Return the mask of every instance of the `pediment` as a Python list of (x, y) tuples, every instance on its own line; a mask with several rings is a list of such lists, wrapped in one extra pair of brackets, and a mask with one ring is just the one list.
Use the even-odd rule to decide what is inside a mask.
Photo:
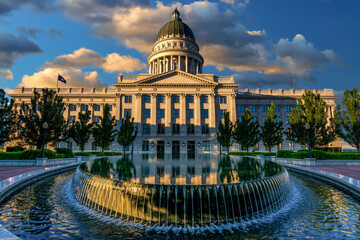
[(169, 72), (152, 76), (148, 78), (135, 82), (136, 85), (190, 85), (214, 85), (212, 86), (218, 85), (218, 83), (211, 81), (208, 80), (198, 76), (184, 72), (179, 70)]

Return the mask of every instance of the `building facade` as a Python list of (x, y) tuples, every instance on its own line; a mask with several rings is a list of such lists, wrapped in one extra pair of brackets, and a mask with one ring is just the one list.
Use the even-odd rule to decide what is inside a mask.
[[(261, 125), (267, 113), (267, 109), (273, 101), (276, 106), (276, 115), (281, 118), (287, 128), (288, 116), (290, 109), (295, 107), (297, 99), (302, 97), (306, 90), (284, 89), (239, 89), (232, 76), (216, 76), (212, 74), (204, 74), (202, 70), (204, 61), (199, 52), (199, 47), (191, 30), (179, 17), (179, 12), (175, 9), (169, 22), (162, 27), (148, 59), (149, 73), (130, 76), (119, 75), (117, 82), (108, 88), (53, 88), (63, 98), (66, 106), (65, 118), (71, 123), (77, 120), (80, 111), (91, 110), (92, 121), (98, 122), (105, 104), (110, 104), (112, 115), (116, 117), (117, 129), (121, 119), (130, 113), (138, 126), (138, 136), (134, 143), (134, 151), (139, 153), (155, 155), (161, 158), (170, 156), (174, 158), (185, 155), (189, 158), (194, 158), (197, 153), (205, 153), (219, 150), (219, 145), (216, 139), (217, 126), (225, 112), (230, 112), (230, 120), (234, 122), (242, 116), (247, 107)], [(33, 92), (40, 89), (16, 87), (14, 91), (10, 96), (15, 100), (15, 106), (20, 107), (21, 102), (29, 102)], [(320, 94), (330, 107), (332, 116), (335, 107), (335, 97), (332, 89), (311, 90)], [(293, 150), (302, 149), (300, 145), (284, 140), (281, 146), (274, 149)], [(80, 151), (74, 142), (70, 141), (65, 143), (59, 143), (61, 147), (68, 147), (75, 151)], [(98, 151), (91, 138), (84, 151)], [(115, 141), (109, 151), (123, 151)], [(252, 150), (265, 151), (265, 147), (261, 143)], [(231, 147), (231, 151), (241, 151), (241, 146), (235, 144)]]

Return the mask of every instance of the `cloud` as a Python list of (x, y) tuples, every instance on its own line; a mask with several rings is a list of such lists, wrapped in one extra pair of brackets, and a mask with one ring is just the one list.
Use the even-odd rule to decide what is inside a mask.
[(23, 26), (19, 25), (17, 27), (18, 32), (22, 35), (34, 38), (38, 37), (37, 36), (37, 34), (42, 33), (42, 30), (38, 29), (34, 27), (27, 28)]
[(17, 10), (23, 7), (29, 7), (37, 11), (55, 11), (56, 9), (55, 5), (53, 0), (0, 0), (0, 15), (7, 15), (11, 13), (12, 11)]
[(139, 60), (130, 56), (122, 56), (116, 53), (109, 54), (105, 57), (103, 57), (98, 53), (92, 50), (84, 48), (77, 49), (73, 53), (59, 56), (51, 61), (47, 62), (40, 68), (41, 70), (31, 75), (24, 75), (19, 86), (30, 87), (56, 87), (58, 74), (60, 74), (68, 81), (66, 86), (81, 87), (85, 86), (92, 87), (102, 87), (106, 86), (100, 82), (98, 73), (97, 71), (83, 72), (82, 68), (100, 68), (109, 73), (116, 72), (131, 72), (143, 69), (147, 66)]
[(48, 27), (47, 32), (50, 36), (52, 39), (56, 39), (58, 37), (62, 37), (64, 36), (63, 33), (53, 28), (49, 28)]
[(23, 36), (16, 36), (4, 30), (0, 30), (0, 68), (10, 68), (15, 62), (19, 57), (24, 56), (29, 54), (40, 53), (42, 52), (38, 45)]
[(301, 34), (297, 34), (292, 41), (287, 39), (280, 39), (278, 43), (275, 46), (276, 53), (277, 55), (277, 59), (284, 64), (287, 69), (291, 72), (301, 72), (310, 71), (314, 69), (321, 69), (324, 65), (329, 64), (337, 64), (341, 62), (340, 58), (334, 54), (333, 50), (325, 49), (327, 50), (320, 50), (314, 47), (313, 43), (306, 41), (305, 37)]
[(8, 69), (6, 70), (0, 70), (0, 79), (2, 80), (13, 79), (13, 73)]

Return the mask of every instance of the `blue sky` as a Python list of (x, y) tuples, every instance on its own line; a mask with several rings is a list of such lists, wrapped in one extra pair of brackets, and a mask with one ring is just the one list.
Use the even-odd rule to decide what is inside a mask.
[(85, 86), (94, 87), (111, 86), (116, 80), (119, 73), (132, 75), (147, 71), (147, 58), (160, 28), (170, 19), (172, 10), (177, 6), (184, 22), (188, 24), (194, 33), (205, 61), (204, 73), (213, 73), (217, 75), (234, 75), (241, 88), (289, 88), (291, 76), (294, 80), (295, 88), (321, 89), (326, 88), (341, 90), (360, 85), (359, 71), (360, 63), (358, 56), (360, 52), (360, 0), (259, 0), (185, 1), (180, 2), (141, 0), (136, 1), (126, 0), (121, 1), (99, 0), (0, 0), (0, 87), (11, 91), (15, 86), (36, 87), (52, 87), (56, 85), (57, 72), (68, 80), (67, 86)]

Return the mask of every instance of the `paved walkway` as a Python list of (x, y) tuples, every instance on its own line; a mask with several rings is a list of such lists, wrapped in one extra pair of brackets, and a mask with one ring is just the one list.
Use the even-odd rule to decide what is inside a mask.
[(304, 166), (306, 167), (313, 168), (326, 171), (344, 175), (352, 178), (360, 180), (360, 166)]
[[(12, 167), (8, 166), (10, 167), (0, 167), (0, 181), (1, 181), (8, 178), (28, 172), (36, 170), (45, 168), (51, 166), (46, 166), (28, 167)], [(51, 165), (54, 166), (56, 165)]]

